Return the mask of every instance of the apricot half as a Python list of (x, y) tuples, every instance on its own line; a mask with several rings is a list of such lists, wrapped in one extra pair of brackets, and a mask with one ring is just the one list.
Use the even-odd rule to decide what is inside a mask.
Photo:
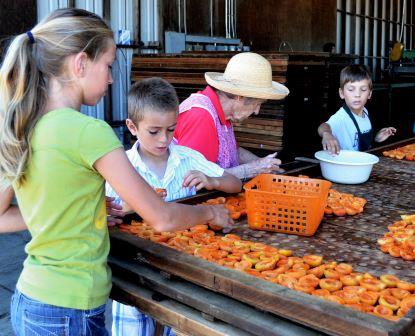
[(390, 295), (379, 296), (379, 304), (383, 306), (387, 307), (394, 311), (398, 309), (400, 306), (400, 301), (396, 298)]
[(374, 314), (380, 316), (380, 317), (391, 316), (393, 315), (393, 310), (385, 306), (381, 305), (377, 305), (374, 309)]
[(323, 258), (322, 256), (316, 255), (304, 255), (303, 258), (304, 262), (311, 266), (312, 267), (316, 267), (320, 265), (321, 265)]
[(397, 283), (399, 280), (396, 276), (388, 274), (385, 274), (380, 276), (380, 281), (382, 281), (386, 286), (387, 287), (396, 287)]
[(308, 274), (308, 275), (303, 276), (300, 278), (298, 283), (303, 286), (310, 286), (315, 288), (316, 287), (319, 285), (319, 278), (312, 274)]
[(319, 284), (322, 289), (326, 289), (331, 292), (337, 291), (338, 290), (342, 288), (342, 286), (343, 286), (341, 281), (334, 279), (326, 278), (324, 279), (320, 279)]
[(403, 281), (398, 281), (397, 286), (397, 287), (411, 292), (414, 291), (415, 291), (415, 284), (409, 282)]
[(359, 285), (359, 281), (363, 278), (362, 277), (361, 275), (350, 274), (346, 274), (348, 275), (344, 275), (340, 276), (340, 281), (346, 286), (355, 286)]
[(325, 269), (324, 272), (324, 274), (326, 278), (339, 279), (340, 277), (340, 273), (335, 270), (329, 269)]
[(360, 286), (372, 291), (378, 292), (385, 288), (387, 286), (379, 280), (378, 280), (374, 278), (362, 278), (359, 283), (360, 283)]
[(361, 302), (369, 305), (374, 306), (376, 303), (379, 297), (379, 296), (378, 292), (369, 291), (365, 291), (359, 295), (360, 299)]
[(348, 264), (344, 263), (340, 263), (335, 267), (335, 271), (336, 271), (342, 275), (350, 274), (353, 270), (352, 266)]
[(402, 299), (400, 303), (400, 308), (402, 308), (404, 310), (408, 311), (413, 307), (415, 306), (415, 295), (411, 295)]

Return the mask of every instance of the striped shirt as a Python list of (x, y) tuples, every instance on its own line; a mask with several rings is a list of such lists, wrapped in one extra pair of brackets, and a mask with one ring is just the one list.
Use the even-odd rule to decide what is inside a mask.
[[(219, 177), (223, 175), (224, 169), (213, 163), (205, 159), (203, 155), (196, 151), (189, 148), (171, 143), (169, 147), (169, 156), (165, 173), (163, 178), (161, 179), (147, 167), (141, 158), (138, 152), (138, 140), (130, 150), (126, 151), (128, 158), (138, 173), (154, 188), (159, 188), (166, 189), (167, 193), (166, 201), (169, 201), (185, 197), (194, 195), (196, 192), (195, 188), (186, 188), (182, 186), (184, 176), (191, 170), (197, 170), (210, 177)], [(122, 202), (120, 198), (108, 183), (106, 185), (106, 195), (115, 198), (115, 202), (120, 205)]]
[[(112, 336), (154, 336), (155, 326), (154, 320), (134, 307), (122, 304), (116, 301), (113, 301), (112, 310), (113, 319), (112, 328)], [(163, 332), (163, 336), (176, 336), (175, 332), (170, 328), (172, 327), (165, 326)]]
[[(152, 187), (166, 189), (167, 193), (166, 201), (170, 201), (181, 198), (194, 195), (196, 193), (195, 188), (186, 188), (182, 187), (183, 178), (189, 170), (197, 170), (210, 177), (219, 177), (223, 175), (224, 169), (213, 163), (205, 159), (203, 155), (196, 151), (186, 147), (170, 144), (169, 149), (169, 156), (165, 173), (162, 179), (152, 172), (142, 160), (138, 152), (138, 141), (126, 153), (130, 161), (136, 170)], [(113, 314), (112, 335), (117, 336), (133, 335), (150, 336), (154, 336), (154, 322), (152, 318), (141, 312), (136, 308), (113, 301), (112, 314)], [(120, 198), (107, 182), (106, 187), (106, 195), (115, 198), (115, 202), (120, 205), (122, 202)], [(176, 336), (170, 327), (165, 327), (163, 336)]]

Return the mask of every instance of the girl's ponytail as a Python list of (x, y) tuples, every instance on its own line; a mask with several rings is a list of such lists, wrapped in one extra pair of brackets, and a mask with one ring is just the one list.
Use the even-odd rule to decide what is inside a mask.
[(7, 51), (2, 65), (0, 69), (0, 190), (5, 189), (10, 184), (21, 180), (24, 174), (24, 167), (31, 154), (30, 145), (29, 141), (33, 128), (40, 116), (41, 111), (46, 101), (46, 88), (40, 72), (32, 55), (34, 45), (26, 33), (18, 36), (13, 40)]

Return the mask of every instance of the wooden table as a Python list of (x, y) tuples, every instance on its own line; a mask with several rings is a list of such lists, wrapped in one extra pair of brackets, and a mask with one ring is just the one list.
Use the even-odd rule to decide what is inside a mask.
[[(397, 323), (392, 322), (265, 281), (240, 272), (217, 265), (119, 231), (111, 231), (112, 256), (111, 263), (115, 276), (128, 277), (165, 295), (254, 335), (300, 335), (314, 332), (318, 334), (367, 336), (386, 335), (415, 335), (415, 308)], [(387, 230), (388, 225), (399, 219), (401, 214), (415, 213), (415, 162), (401, 161), (380, 157), (380, 162), (374, 168), (369, 181), (360, 185), (332, 185), (339, 191), (352, 193), (366, 198), (368, 202), (363, 213), (358, 215), (344, 218), (329, 217), (324, 219), (313, 238), (250, 230), (243, 219), (235, 232), (244, 239), (258, 241), (281, 248), (292, 249), (295, 255), (316, 254), (322, 255), (325, 260), (334, 260), (351, 264), (356, 271), (371, 273), (378, 276), (382, 274), (393, 274), (404, 280), (415, 282), (415, 262), (405, 261), (381, 252), (376, 242)], [(182, 283), (196, 287), (186, 296), (174, 285), (155, 285), (156, 281), (150, 280), (139, 270), (143, 265), (159, 272), (163, 272), (176, 277)], [(193, 297), (205, 297), (202, 293), (210, 293), (221, 296), (224, 301), (233, 300), (225, 310), (210, 312), (210, 308), (215, 306), (210, 304), (202, 305), (194, 303)], [(262, 310), (266, 314), (253, 318), (237, 318), (244, 315), (238, 313), (237, 305), (241, 305), (250, 311)], [(311, 165), (295, 173), (316, 171), (316, 166)], [(279, 330), (270, 329), (275, 321), (284, 322)], [(120, 288), (116, 284), (114, 297), (118, 298)], [(120, 296), (125, 302), (128, 295)], [(292, 328), (302, 328), (295, 333)], [(267, 324), (263, 321), (274, 321)]]

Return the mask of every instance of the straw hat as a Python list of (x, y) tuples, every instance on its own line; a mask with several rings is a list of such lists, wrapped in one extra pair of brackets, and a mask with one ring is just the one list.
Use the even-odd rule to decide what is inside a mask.
[(237, 54), (230, 59), (227, 65), (224, 73), (210, 72), (205, 72), (205, 78), (208, 84), (219, 90), (236, 95), (247, 97), (265, 99), (282, 99), (289, 94), (289, 90), (283, 85), (272, 80), (272, 70), (269, 61), (262, 56), (258, 54), (250, 52), (246, 52)]

